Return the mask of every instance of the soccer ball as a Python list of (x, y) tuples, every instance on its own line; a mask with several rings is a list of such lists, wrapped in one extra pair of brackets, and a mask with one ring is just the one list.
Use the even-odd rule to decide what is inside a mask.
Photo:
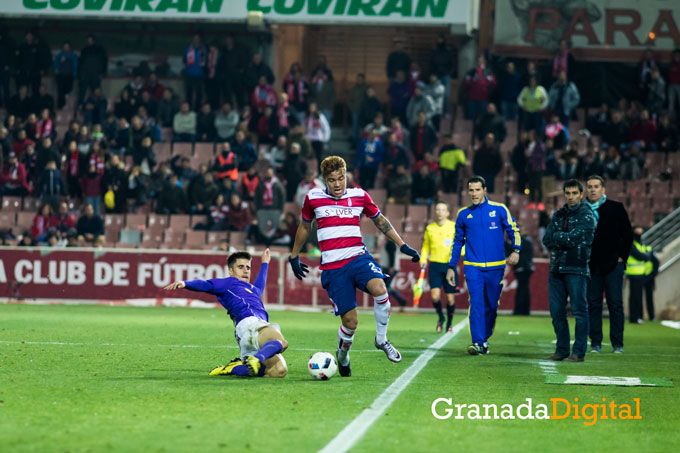
[(313, 378), (320, 380), (328, 380), (335, 375), (338, 369), (336, 359), (333, 355), (327, 352), (315, 352), (310, 358), (308, 364), (308, 371)]

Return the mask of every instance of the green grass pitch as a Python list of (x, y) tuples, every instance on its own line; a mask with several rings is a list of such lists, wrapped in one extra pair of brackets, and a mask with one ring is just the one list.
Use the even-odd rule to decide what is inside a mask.
[[(279, 323), (291, 346), (286, 355), (290, 372), (284, 380), (261, 379), (210, 378), (207, 371), (237, 355), (231, 322), (223, 310), (86, 306), (0, 305), (0, 452), (41, 451), (319, 451), (368, 406), (437, 339), (434, 315), (392, 314), (389, 336), (405, 357), (401, 364), (392, 364), (373, 347), (374, 321), (371, 313), (361, 313), (359, 329), (351, 355), (354, 377), (312, 381), (306, 370), (307, 359), (314, 351), (334, 351), (338, 321), (329, 313), (271, 312), (272, 321)], [(501, 316), (498, 321), (489, 356), (470, 357), (464, 352), (469, 340), (467, 327), (444, 346), (351, 450), (363, 452), (394, 451), (573, 451), (587, 446), (588, 451), (675, 451), (680, 443), (680, 332), (654, 323), (626, 327), (625, 354), (613, 355), (606, 344), (601, 355), (588, 354), (585, 363), (558, 363), (557, 370), (562, 374), (672, 378), (673, 387), (630, 387), (545, 384), (538, 362), (553, 352), (551, 319)], [(520, 404), (531, 397), (536, 405), (557, 397), (597, 404), (604, 398), (623, 404), (640, 397), (643, 420), (602, 420), (590, 428), (580, 420), (436, 420), (431, 413), (432, 400), (439, 397), (451, 398), (456, 403)], [(453, 323), (461, 321), (464, 315), (457, 313)]]

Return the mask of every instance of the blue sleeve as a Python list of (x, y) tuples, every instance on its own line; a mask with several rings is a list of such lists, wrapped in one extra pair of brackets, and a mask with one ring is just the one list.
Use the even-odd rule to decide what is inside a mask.
[(209, 280), (189, 280), (185, 281), (185, 288), (192, 291), (209, 293), (210, 294), (215, 294), (217, 290), (214, 284), (214, 279)]
[(355, 158), (355, 165), (356, 167), (360, 167), (363, 163), (364, 159), (364, 140), (361, 140), (358, 146), (357, 145), (357, 150)]
[(464, 218), (463, 213), (466, 211), (462, 210), (458, 213), (456, 220), (455, 228), (454, 241), (452, 248), (452, 253), (451, 258), (449, 263), (449, 267), (455, 268), (457, 265), (460, 258), (461, 251), (465, 243), (465, 231)]
[(520, 234), (519, 229), (510, 212), (507, 206), (503, 205), (502, 216), (503, 226), (511, 242), (513, 251), (517, 252), (521, 252), (521, 238)]
[(378, 163), (382, 163), (384, 159), (384, 146), (381, 140), (378, 144), (377, 149), (377, 159)]
[(254, 286), (258, 288), (261, 292), (263, 292), (266, 284), (268, 268), (269, 264), (267, 263), (262, 263), (257, 277)]

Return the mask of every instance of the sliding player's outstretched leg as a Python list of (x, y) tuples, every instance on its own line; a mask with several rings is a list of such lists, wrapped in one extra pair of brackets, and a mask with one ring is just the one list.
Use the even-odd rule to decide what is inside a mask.
[(227, 376), (233, 374), (233, 370), (236, 366), (243, 365), (243, 361), (241, 357), (237, 357), (232, 359), (228, 364), (214, 368), (209, 374), (211, 376)]

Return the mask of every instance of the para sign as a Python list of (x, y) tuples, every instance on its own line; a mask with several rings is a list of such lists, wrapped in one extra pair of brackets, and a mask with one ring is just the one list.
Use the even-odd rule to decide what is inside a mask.
[(631, 0), (570, 0), (557, 2), (552, 0), (509, 0), (496, 3), (494, 47), (497, 51), (509, 53), (513, 51), (541, 50), (554, 51), (562, 39), (571, 41), (574, 48), (588, 48), (588, 52), (583, 53), (583, 57), (594, 56), (598, 58), (638, 58), (640, 50), (650, 45), (662, 50), (671, 50), (680, 46), (680, 1), (650, 0), (642, 2)]

